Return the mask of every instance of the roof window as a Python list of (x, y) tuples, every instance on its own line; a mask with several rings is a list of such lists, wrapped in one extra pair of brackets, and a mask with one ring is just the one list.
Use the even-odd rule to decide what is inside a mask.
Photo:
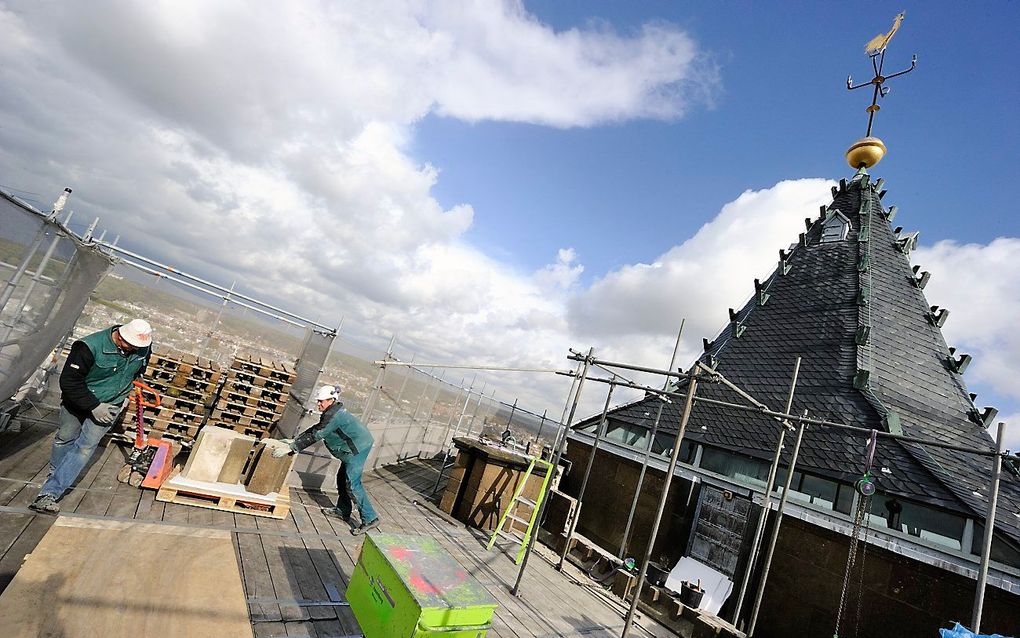
[(845, 240), (849, 234), (850, 222), (839, 210), (834, 210), (823, 223), (820, 243), (831, 243)]

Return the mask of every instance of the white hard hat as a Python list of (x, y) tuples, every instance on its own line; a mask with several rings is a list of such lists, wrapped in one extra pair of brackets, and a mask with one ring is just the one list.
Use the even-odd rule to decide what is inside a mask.
[(117, 328), (119, 333), (126, 342), (135, 347), (142, 348), (149, 346), (152, 341), (152, 329), (150, 325), (147, 321), (140, 319), (135, 319)]
[(315, 396), (315, 401), (322, 401), (332, 399), (336, 399), (340, 393), (340, 386), (324, 385), (319, 388)]

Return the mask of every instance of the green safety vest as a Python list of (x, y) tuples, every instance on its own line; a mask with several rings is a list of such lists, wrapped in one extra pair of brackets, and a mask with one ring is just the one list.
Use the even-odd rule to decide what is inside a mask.
[(115, 326), (81, 338), (94, 356), (94, 363), (85, 378), (87, 388), (103, 403), (119, 403), (128, 395), (132, 387), (132, 382), (143, 370), (150, 351), (149, 347), (139, 349), (127, 355), (123, 354), (113, 341), (112, 334)]

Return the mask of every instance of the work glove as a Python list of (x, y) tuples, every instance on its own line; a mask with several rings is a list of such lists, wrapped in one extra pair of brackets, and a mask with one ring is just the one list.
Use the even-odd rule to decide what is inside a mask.
[[(282, 439), (279, 441), (282, 445), (274, 446), (271, 454), (273, 458), (281, 458), (293, 452), (293, 439)], [(284, 444), (288, 447), (283, 447)]]
[(112, 424), (115, 421), (121, 410), (120, 406), (109, 403), (101, 403), (91, 411), (92, 418), (96, 423), (104, 425)]

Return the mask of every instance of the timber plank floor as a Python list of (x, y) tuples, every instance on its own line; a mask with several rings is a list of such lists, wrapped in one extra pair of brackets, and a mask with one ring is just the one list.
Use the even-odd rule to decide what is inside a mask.
[[(357, 622), (344, 602), (347, 584), (359, 554), (362, 539), (351, 535), (345, 524), (322, 514), (321, 507), (331, 505), (336, 496), (312, 490), (292, 489), (290, 516), (280, 521), (155, 501), (153, 492), (117, 483), (115, 477), (130, 449), (107, 438), (75, 487), (61, 502), (61, 516), (172, 523), (202, 529), (213, 528), (230, 530), (243, 582), (250, 620), (255, 637), (344, 638), (361, 635)], [(516, 548), (486, 550), (487, 535), (456, 522), (440, 512), (429, 498), (437, 478), (437, 463), (414, 458), (366, 472), (364, 483), (382, 518), (382, 531), (435, 537), (500, 603), (489, 636), (501, 638), (544, 638), (573, 636), (618, 637), (623, 626), (623, 605), (574, 570), (555, 571), (555, 555), (539, 545), (529, 563), (519, 598), (509, 593), (518, 573), (511, 557)], [(0, 433), (0, 593), (6, 588), (28, 554), (36, 547), (55, 519), (26, 509), (45, 479), (56, 420), (55, 406), (34, 408), (18, 432)], [(632, 636), (672, 635), (647, 618), (639, 619)], [(134, 560), (128, 556), (110, 559)]]

